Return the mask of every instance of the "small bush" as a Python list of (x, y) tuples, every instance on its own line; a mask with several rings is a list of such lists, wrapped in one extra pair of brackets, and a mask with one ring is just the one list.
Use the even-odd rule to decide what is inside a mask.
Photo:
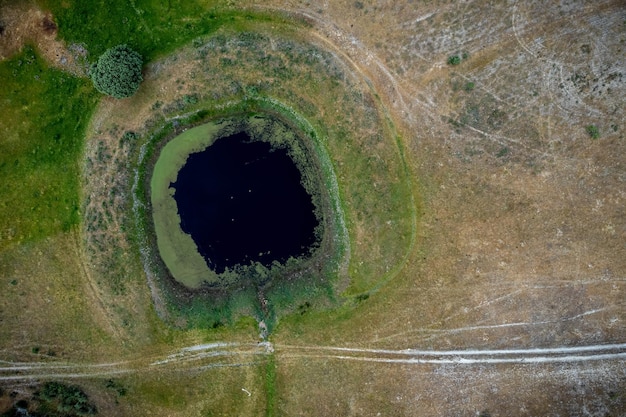
[(459, 65), (461, 62), (461, 57), (457, 55), (451, 55), (453, 56), (449, 56), (447, 61), (448, 65), (454, 65), (452, 66)]
[(599, 128), (595, 125), (589, 125), (585, 128), (587, 132), (592, 139), (596, 139), (600, 138), (600, 133)]
[(119, 397), (122, 397), (126, 395), (128, 391), (127, 390), (124, 386), (117, 382), (112, 379), (109, 379), (106, 383), (106, 387), (115, 391)]
[(56, 406), (56, 410), (64, 415), (73, 416), (73, 415), (84, 416), (96, 414), (96, 406), (90, 403), (87, 396), (79, 387), (67, 385), (57, 382), (46, 382), (38, 394), (40, 399), (47, 402), (51, 405)]
[(497, 154), (496, 156), (499, 158), (501, 158), (509, 154), (509, 148), (505, 146), (506, 147), (501, 148)]
[(119, 142), (121, 146), (134, 142), (137, 140), (138, 136), (135, 132), (130, 131), (126, 131), (122, 136), (120, 139), (120, 142)]
[(119, 45), (106, 51), (90, 69), (89, 74), (96, 89), (102, 93), (118, 98), (123, 98), (132, 96), (137, 90), (142, 80), (141, 67), (142, 69), (142, 57), (136, 52), (126, 45)]
[(356, 301), (358, 302), (362, 302), (370, 298), (368, 293), (364, 293), (356, 296)]
[(184, 103), (189, 105), (196, 104), (198, 101), (198, 96), (195, 94), (191, 94), (193, 95), (185, 95), (183, 98)]

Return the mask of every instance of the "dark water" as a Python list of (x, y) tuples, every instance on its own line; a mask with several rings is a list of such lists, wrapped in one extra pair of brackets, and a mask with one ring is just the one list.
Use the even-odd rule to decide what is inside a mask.
[(291, 256), (295, 257), (305, 254), (315, 241), (314, 230), (318, 223), (311, 198), (300, 183), (301, 177), (298, 169), (284, 150), (271, 150), (270, 144), (262, 142), (245, 143), (250, 139), (245, 132), (219, 139), (204, 151), (190, 155), (186, 163), (179, 172), (176, 183), (172, 184), (183, 231), (190, 234), (209, 266), (217, 272), (223, 272), (225, 268), (257, 261), (268, 267), (275, 259), (281, 263)]

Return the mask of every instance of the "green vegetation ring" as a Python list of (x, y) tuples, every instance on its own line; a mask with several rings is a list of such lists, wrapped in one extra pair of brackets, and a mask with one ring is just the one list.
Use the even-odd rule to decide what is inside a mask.
[[(300, 274), (315, 265), (316, 270), (329, 269), (322, 266), (323, 259), (344, 259), (347, 253), (347, 234), (337, 191), (337, 181), (328, 156), (319, 142), (305, 133), (313, 131), (310, 126), (296, 126), (302, 119), (289, 122), (285, 109), (276, 103), (247, 101), (246, 106), (265, 110), (246, 116), (237, 116), (204, 123), (161, 141), (164, 145), (153, 167), (147, 167), (146, 171), (152, 171), (149, 189), (149, 196), (156, 239), (161, 258), (176, 281), (192, 289), (203, 287), (217, 289), (248, 285), (258, 286), (285, 276)], [(249, 265), (239, 265), (222, 273), (218, 273), (208, 267), (191, 236), (182, 230), (181, 221), (171, 185), (175, 182), (178, 174), (190, 155), (205, 150), (217, 140), (241, 131), (246, 132), (256, 141), (269, 141), (274, 149), (287, 149), (291, 159), (298, 167), (302, 176), (302, 185), (312, 198), (319, 224), (315, 231), (317, 244), (309, 255), (290, 259), (285, 263), (274, 263), (267, 268), (257, 262)], [(336, 261), (332, 268), (336, 270), (340, 267)]]

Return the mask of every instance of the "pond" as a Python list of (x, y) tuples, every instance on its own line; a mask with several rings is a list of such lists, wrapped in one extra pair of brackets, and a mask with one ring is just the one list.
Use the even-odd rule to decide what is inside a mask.
[(213, 271), (221, 274), (226, 268), (258, 262), (268, 267), (275, 261), (281, 262), (307, 254), (316, 241), (315, 229), (318, 224), (312, 199), (301, 183), (301, 174), (285, 149), (273, 149), (268, 142), (252, 141), (246, 132), (240, 132), (217, 140), (203, 151), (190, 154), (179, 172), (175, 182), (170, 184), (177, 207), (182, 231), (191, 236), (204, 260)]

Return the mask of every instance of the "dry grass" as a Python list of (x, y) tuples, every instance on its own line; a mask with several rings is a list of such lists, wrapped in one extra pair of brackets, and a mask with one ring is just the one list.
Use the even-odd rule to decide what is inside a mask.
[[(331, 20), (340, 30), (320, 24), (317, 29), (332, 39), (371, 80), (402, 129), (423, 200), (423, 216), (419, 226), (418, 243), (408, 265), (390, 283), (354, 311), (290, 320), (276, 336), (277, 343), (311, 345), (325, 344), (383, 348), (482, 349), (584, 345), (624, 341), (625, 248), (623, 176), (623, 84), (615, 74), (622, 72), (623, 12), (615, 1), (592, 6), (579, 5), (563, 11), (543, 5), (481, 9), (481, 3), (465, 7), (441, 4), (368, 6), (368, 13), (331, 2), (323, 12), (309, 11), (322, 20)], [(558, 407), (556, 400), (536, 401), (544, 406), (528, 406), (547, 391), (558, 398), (571, 398), (575, 385), (588, 383), (587, 398), (596, 398), (590, 413), (619, 412), (624, 403), (607, 398), (610, 389), (623, 390), (623, 383), (613, 379), (613, 388), (603, 381), (614, 365), (573, 366), (565, 373), (555, 369), (459, 368), (454, 378), (438, 380), (441, 371), (423, 366), (346, 365), (347, 369), (334, 362), (317, 374), (310, 359), (302, 358), (286, 365), (283, 380), (305, 389), (285, 393), (285, 415), (307, 408), (303, 414), (320, 414), (324, 403), (329, 414), (376, 415), (373, 404), (388, 406), (381, 415), (469, 414), (488, 409), (492, 415), (581, 414), (581, 403)], [(470, 57), (456, 68), (445, 65), (448, 55), (466, 50)], [(312, 396), (293, 396), (297, 392), (307, 392), (327, 373), (336, 375)], [(604, 126), (601, 140), (591, 141), (583, 127), (592, 123)], [(403, 381), (403, 372), (434, 382), (413, 385)], [(458, 382), (461, 373), (465, 379), (483, 377), (481, 383)], [(385, 394), (387, 387), (399, 388), (400, 397)], [(388, 65), (389, 74), (382, 73), (376, 59)], [(469, 81), (476, 84), (471, 92), (462, 87)], [(362, 374), (352, 375), (353, 369), (361, 367)], [(375, 389), (367, 386), (386, 380)], [(457, 391), (465, 383), (472, 387)], [(541, 389), (525, 391), (522, 386)], [(357, 380), (352, 390), (345, 387)], [(326, 401), (307, 401), (326, 397)]]
[(436, 415), (441, 416), (456, 415), (467, 416), (488, 415), (492, 416), (521, 415), (582, 415), (581, 410), (586, 410), (593, 415), (618, 415), (622, 410), (620, 400), (624, 374), (609, 366), (530, 365), (513, 367), (509, 366), (487, 365), (469, 367), (461, 365), (448, 366), (430, 365), (396, 365), (324, 358), (297, 357), (283, 359), (279, 371), (279, 390), (284, 394), (279, 405), (280, 415), (404, 416)]
[(110, 325), (98, 309), (98, 304), (94, 302), (94, 295), (85, 281), (77, 253), (77, 236), (73, 234), (55, 236), (38, 243), (29, 244), (3, 251), (0, 257), (1, 283), (4, 295), (1, 299), (2, 322), (0, 339), (3, 355), (8, 359), (34, 361), (81, 356), (95, 358), (115, 352), (111, 347), (112, 336), (102, 329)]

